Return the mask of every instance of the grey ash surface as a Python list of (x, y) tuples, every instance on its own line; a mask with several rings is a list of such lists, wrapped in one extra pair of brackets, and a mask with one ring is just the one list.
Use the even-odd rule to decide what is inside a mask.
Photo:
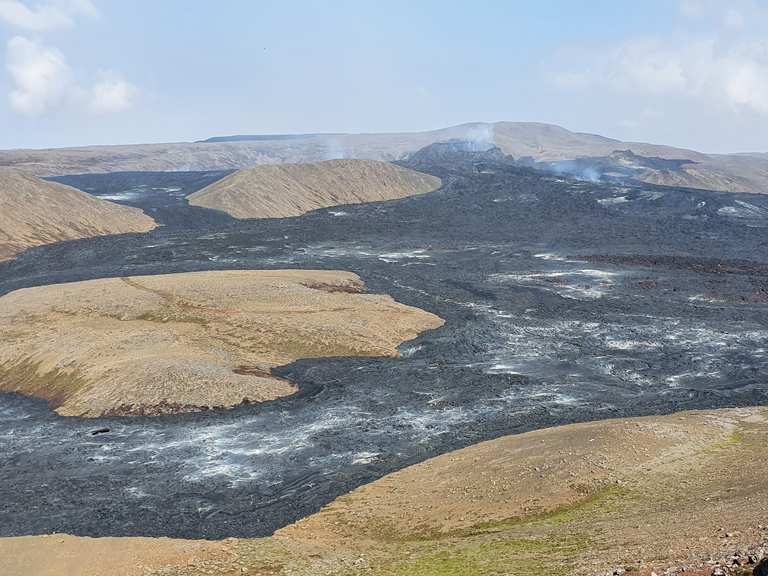
[(153, 418), (83, 420), (57, 417), (41, 400), (0, 395), (0, 536), (60, 532), (85, 535), (159, 535), (202, 538), (265, 535), (316, 510), (340, 494), (394, 470), (485, 439), (566, 422), (702, 408), (768, 403), (768, 197), (652, 187), (623, 187), (564, 180), (512, 166), (501, 158), (475, 154), (431, 160), (427, 153), (418, 164), (444, 178), (443, 190), (396, 202), (332, 208), (291, 219), (236, 222), (219, 213), (185, 208), (181, 197), (217, 175), (187, 173), (87, 176), (59, 179), (101, 196), (144, 188), (120, 201), (161, 210), (166, 226), (147, 234), (80, 240), (32, 250), (0, 267), (0, 294), (21, 287), (110, 276), (237, 268), (334, 268), (357, 272), (371, 289), (443, 316), (447, 325), (401, 346), (401, 359), (332, 359), (299, 361), (278, 371), (300, 384), (299, 394), (272, 402), (198, 414)]

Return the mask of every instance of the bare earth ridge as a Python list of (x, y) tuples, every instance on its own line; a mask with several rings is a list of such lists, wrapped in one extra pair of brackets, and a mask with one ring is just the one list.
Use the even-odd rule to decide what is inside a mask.
[(768, 157), (764, 154), (707, 154), (691, 150), (655, 144), (622, 141), (593, 134), (573, 132), (556, 125), (528, 122), (498, 122), (494, 123), (470, 123), (424, 132), (368, 134), (321, 134), (262, 136), (252, 140), (167, 143), (29, 150), (0, 150), (0, 166), (14, 167), (29, 173), (43, 176), (94, 172), (238, 169), (263, 164), (317, 162), (333, 158), (351, 158), (389, 161), (398, 160), (430, 144), (453, 139), (464, 139), (497, 145), (505, 154), (548, 161), (607, 155), (616, 150), (629, 150), (643, 156), (692, 160), (696, 164), (687, 164), (679, 171), (651, 171), (642, 178), (647, 182), (676, 186), (688, 186), (714, 190), (762, 193), (768, 192)]
[(295, 392), (294, 384), (271, 375), (270, 368), (301, 358), (339, 356), (397, 356), (396, 346), (417, 336), (421, 331), (442, 326), (443, 320), (429, 313), (397, 303), (387, 295), (364, 294), (364, 283), (353, 273), (337, 271), (280, 270), (276, 271), (222, 271), (105, 279), (17, 290), (0, 298), (0, 330), (5, 335), (0, 352), (0, 390), (45, 397), (60, 415), (94, 417), (102, 415), (155, 414), (190, 411), (272, 399)]
[(441, 182), (439, 178), (384, 162), (368, 160), (331, 160), (323, 162), (304, 164), (263, 165), (241, 170), (189, 196), (189, 204), (224, 211), (237, 218), (275, 218), (295, 216), (320, 208), (348, 204), (397, 199), (432, 191), (440, 187)]
[(768, 455), (768, 409), (752, 407), (577, 424), (504, 437), (446, 454), (394, 473), (337, 499), (318, 513), (281, 530), (269, 538), (218, 542), (133, 538), (90, 539), (59, 535), (0, 539), (0, 557), (10, 559), (7, 576), (67, 574), (79, 576), (102, 574), (106, 561), (111, 573), (126, 576), (183, 576), (252, 574), (266, 576), (336, 576), (582, 575), (610, 573), (619, 568), (643, 576), (673, 568), (673, 573), (710, 574), (716, 561), (723, 559), (729, 574), (749, 574), (748, 556), (766, 554), (768, 489), (761, 466)]
[(8, 259), (30, 247), (66, 240), (102, 235), (140, 232), (146, 232), (156, 227), (154, 220), (139, 209), (123, 206), (95, 198), (83, 192), (62, 184), (46, 181), (15, 170), (0, 168), (0, 261)]

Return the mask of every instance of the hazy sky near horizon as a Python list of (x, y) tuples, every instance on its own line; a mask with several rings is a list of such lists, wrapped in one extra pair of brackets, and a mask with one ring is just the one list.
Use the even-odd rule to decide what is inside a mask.
[(367, 0), (304, 1), (226, 0), (0, 0), (0, 46), (5, 52), (0, 81), (0, 148), (181, 141), (235, 133), (375, 132), (428, 130), (471, 121), (538, 121), (627, 140), (652, 141), (713, 152), (768, 151), (768, 0), (535, 1)]

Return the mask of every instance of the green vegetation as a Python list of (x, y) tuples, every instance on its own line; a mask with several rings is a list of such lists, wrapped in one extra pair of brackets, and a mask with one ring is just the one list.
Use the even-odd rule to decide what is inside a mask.
[(744, 440), (744, 435), (740, 430), (736, 430), (722, 440), (712, 445), (710, 449), (717, 450), (723, 450), (738, 446), (742, 444)]
[(80, 371), (75, 369), (66, 371), (58, 370), (44, 370), (39, 362), (35, 362), (30, 359), (24, 359), (17, 362), (0, 366), (0, 391), (7, 392), (18, 392), (25, 395), (38, 396), (47, 399), (52, 408), (58, 407), (77, 391), (89, 385), (88, 381)]
[(209, 319), (199, 316), (194, 316), (186, 314), (182, 311), (175, 310), (169, 308), (159, 311), (151, 311), (145, 312), (133, 318), (127, 320), (147, 321), (157, 323), (167, 323), (171, 322), (182, 323), (190, 323), (205, 326), (209, 324)]
[[(626, 500), (629, 494), (628, 490), (618, 485), (610, 485), (601, 488), (575, 502), (558, 507), (554, 509), (534, 514), (484, 522), (467, 527), (448, 531), (442, 531), (430, 526), (412, 529), (407, 532), (381, 522), (368, 522), (365, 531), (371, 538), (392, 544), (437, 541), (471, 537), (487, 534), (493, 534), (524, 526), (563, 524), (574, 521), (585, 514), (595, 512), (603, 513), (613, 509), (618, 505), (620, 500)], [(340, 517), (333, 520), (336, 525), (341, 521)], [(353, 533), (357, 528), (350, 526)]]
[(578, 501), (558, 507), (552, 510), (526, 516), (518, 516), (502, 520), (480, 523), (452, 533), (457, 536), (468, 536), (485, 533), (493, 533), (519, 526), (544, 523), (549, 524), (564, 524), (575, 520), (583, 514), (593, 512), (603, 512), (612, 508), (619, 498), (627, 497), (627, 490), (617, 485), (609, 485), (598, 490)]
[(376, 576), (507, 576), (564, 575), (568, 573), (570, 565), (569, 559), (588, 546), (588, 541), (576, 538), (559, 539), (516, 538), (495, 537), (491, 540), (484, 538), (457, 542), (449, 546), (442, 545), (440, 552), (429, 552), (412, 560), (402, 561), (378, 571)]

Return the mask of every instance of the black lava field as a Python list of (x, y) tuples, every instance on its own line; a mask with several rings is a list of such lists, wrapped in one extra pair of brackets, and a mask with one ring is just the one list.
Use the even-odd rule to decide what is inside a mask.
[(562, 423), (703, 408), (768, 404), (768, 196), (718, 193), (633, 184), (617, 185), (568, 180), (524, 169), (492, 156), (466, 156), (420, 161), (418, 167), (443, 177), (444, 187), (431, 194), (392, 202), (331, 208), (290, 219), (236, 221), (220, 213), (187, 206), (183, 197), (225, 173), (143, 173), (58, 177), (97, 196), (142, 207), (166, 225), (150, 233), (79, 240), (31, 250), (0, 267), (0, 294), (24, 287), (112, 276), (243, 268), (314, 268), (351, 270), (363, 277), (369, 289), (440, 315), (447, 324), (401, 346), (401, 359), (343, 358), (299, 361), (276, 371), (300, 385), (298, 394), (271, 402), (218, 411), (151, 418), (76, 419), (56, 416), (43, 401), (9, 394), (0, 397), (0, 536), (62, 532), (89, 536), (142, 535), (206, 538), (262, 536), (317, 510), (337, 496), (392, 471), (442, 453), (499, 436)]

